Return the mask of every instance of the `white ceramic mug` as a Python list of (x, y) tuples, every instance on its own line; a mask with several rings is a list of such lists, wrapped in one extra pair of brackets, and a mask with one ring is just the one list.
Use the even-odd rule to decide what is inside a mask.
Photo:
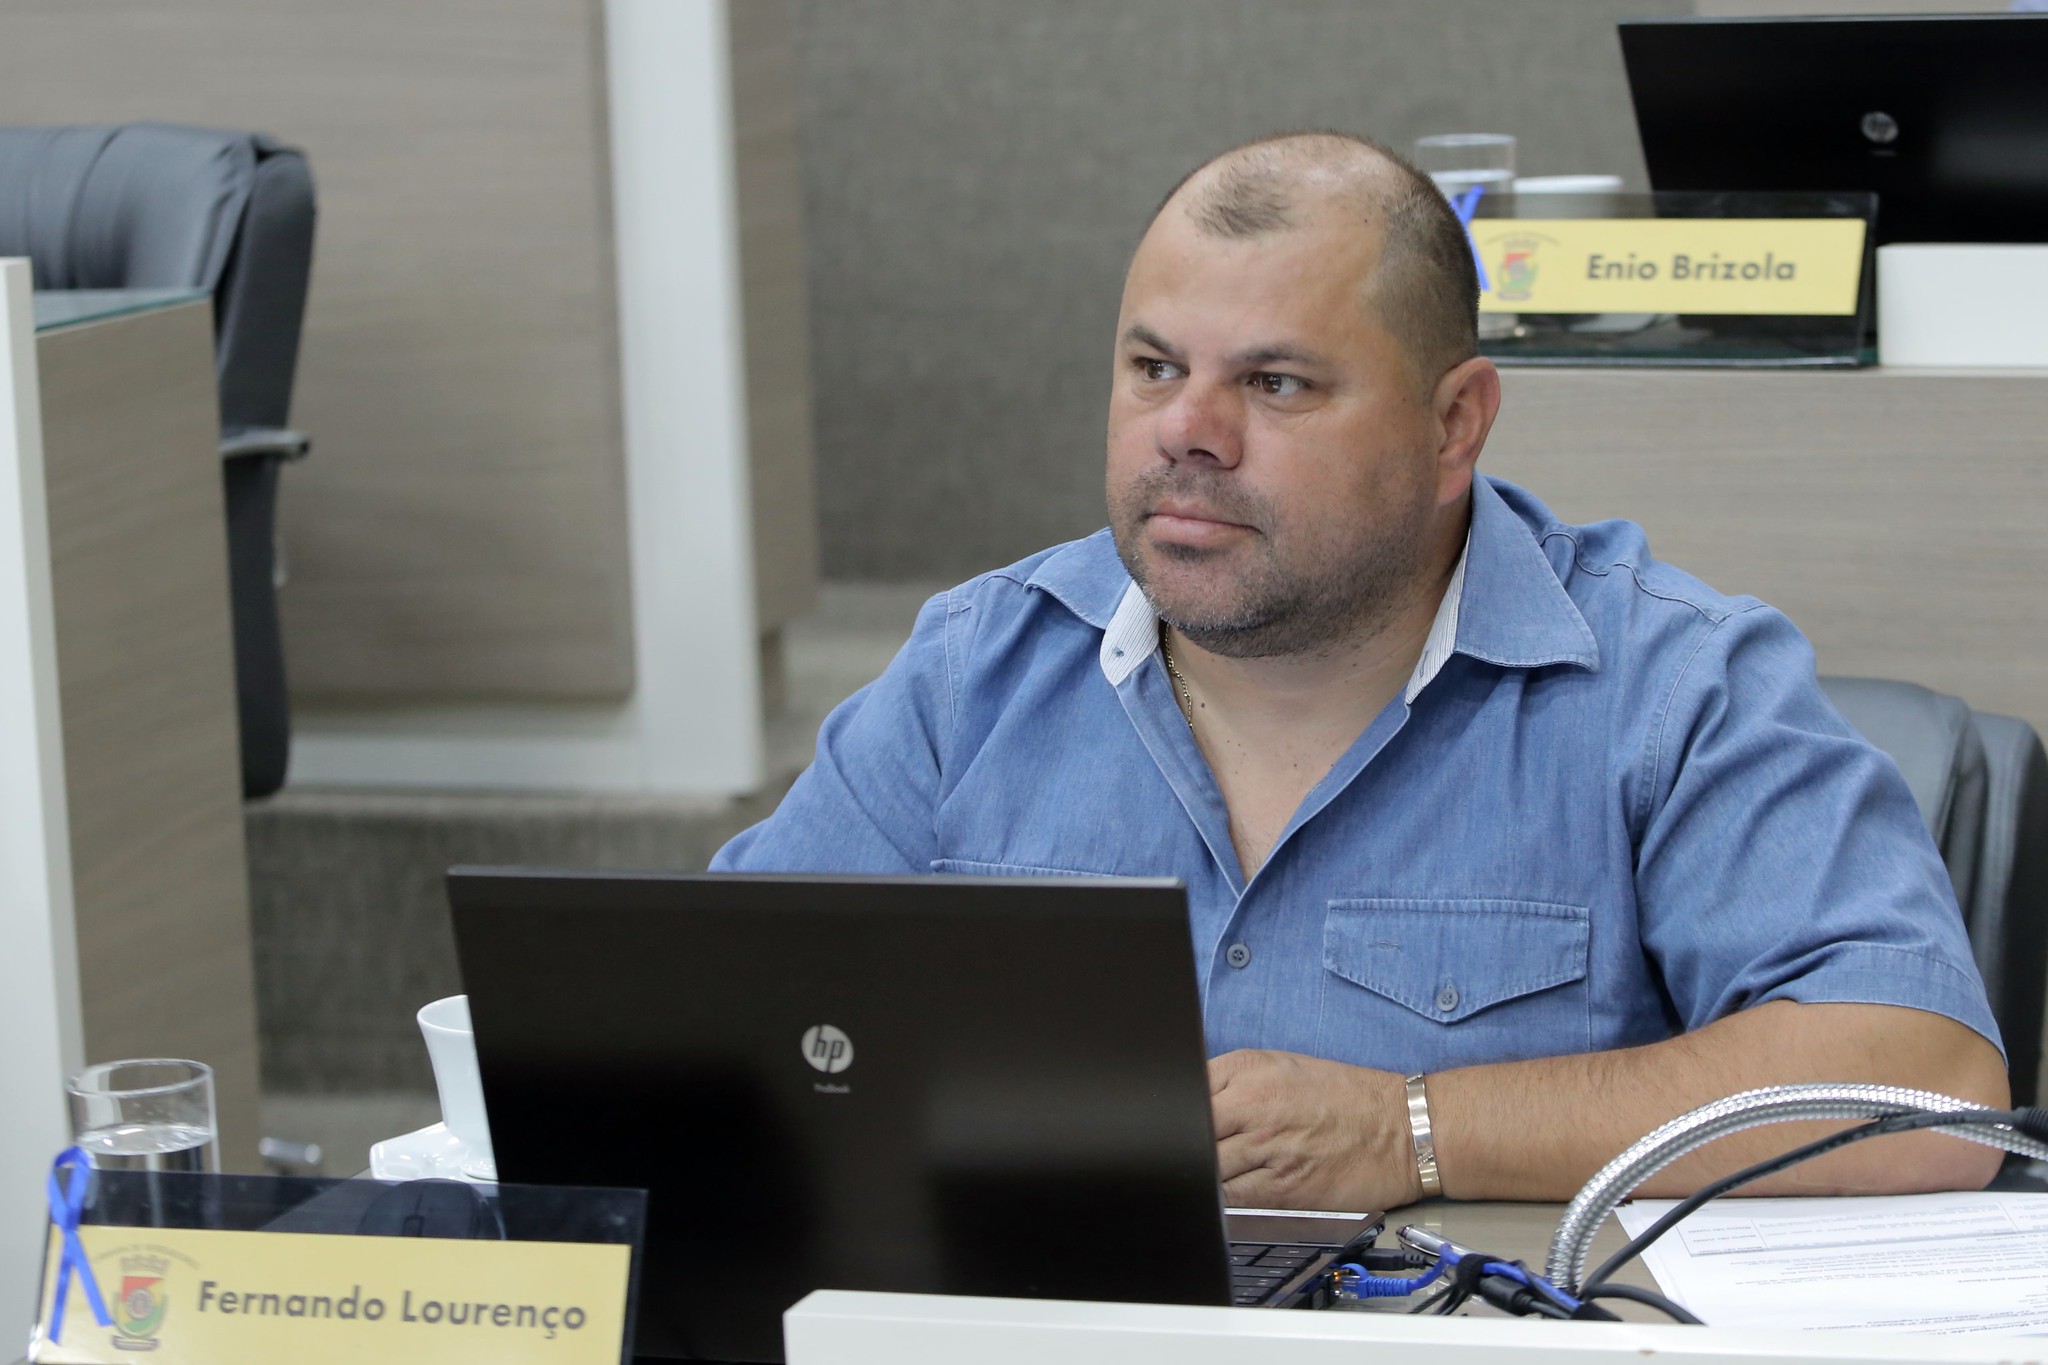
[(433, 1001), (418, 1011), (417, 1018), (427, 1046), (446, 1129), (467, 1148), (462, 1171), (475, 1178), (495, 1181), (497, 1176), (466, 994)]

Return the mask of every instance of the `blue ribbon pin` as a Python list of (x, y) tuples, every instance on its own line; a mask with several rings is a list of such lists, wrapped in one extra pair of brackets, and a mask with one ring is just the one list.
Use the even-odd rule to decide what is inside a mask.
[[(91, 1178), (91, 1165), (85, 1153), (75, 1145), (56, 1157), (46, 1183), (51, 1216), (63, 1238), (63, 1246), (50, 1322), (50, 1341), (60, 1342), (72, 1274), (76, 1271), (99, 1326), (110, 1326), (112, 1321), (78, 1232), (79, 1222)], [(67, 1186), (59, 1177), (67, 1167), (71, 1169)]]
[(1468, 242), (1471, 246), (1481, 292), (1490, 292), (1490, 281), (1479, 246), (1471, 232), (1470, 224), (1484, 191), (1484, 184), (1473, 184), (1467, 189), (1449, 200), (1467, 234)]

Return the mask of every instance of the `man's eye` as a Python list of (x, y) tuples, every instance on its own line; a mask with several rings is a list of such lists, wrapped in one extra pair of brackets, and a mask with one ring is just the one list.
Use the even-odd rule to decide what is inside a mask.
[(1308, 386), (1305, 380), (1295, 376), (1262, 372), (1251, 377), (1253, 383), (1266, 395), (1278, 397), (1293, 397), (1304, 393)]
[(1141, 357), (1135, 362), (1143, 379), (1153, 382), (1162, 382), (1173, 377), (1177, 369), (1172, 363), (1155, 358)]

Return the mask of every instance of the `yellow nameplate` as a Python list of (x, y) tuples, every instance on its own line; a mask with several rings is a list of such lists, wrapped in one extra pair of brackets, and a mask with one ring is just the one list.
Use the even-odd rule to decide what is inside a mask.
[(90, 1226), (78, 1230), (114, 1324), (100, 1327), (76, 1277), (71, 1284), (60, 1343), (46, 1339), (62, 1242), (50, 1238), (38, 1323), (28, 1359), (38, 1365), (250, 1365), (486, 1361), (565, 1365), (618, 1365), (621, 1358), (630, 1262), (629, 1246)]
[(1847, 316), (1857, 310), (1866, 223), (1857, 217), (1807, 219), (1475, 219), (1470, 226), (1492, 285), (1481, 297), (1481, 311), (1500, 313), (1671, 313)]

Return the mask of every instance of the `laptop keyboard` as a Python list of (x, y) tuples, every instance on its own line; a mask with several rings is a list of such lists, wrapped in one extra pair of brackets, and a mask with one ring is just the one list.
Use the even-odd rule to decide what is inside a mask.
[(1231, 1242), (1230, 1251), (1233, 1303), (1239, 1306), (1253, 1306), (1264, 1302), (1317, 1258), (1327, 1254), (1328, 1247), (1305, 1245)]

